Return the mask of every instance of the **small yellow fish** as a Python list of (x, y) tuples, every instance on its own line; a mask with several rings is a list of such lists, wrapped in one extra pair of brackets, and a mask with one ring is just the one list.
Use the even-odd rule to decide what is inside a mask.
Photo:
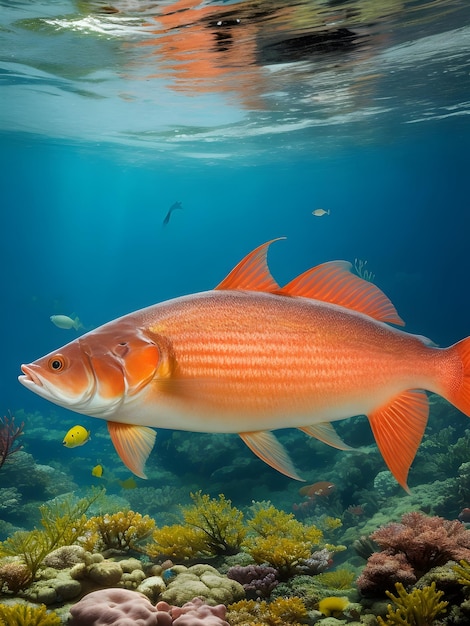
[(76, 425), (69, 430), (65, 436), (63, 441), (63, 445), (68, 448), (72, 448), (84, 445), (90, 438), (90, 431), (86, 430), (82, 425)]
[(53, 315), (49, 317), (53, 324), (59, 328), (64, 329), (69, 329), (73, 328), (77, 330), (84, 327), (83, 326), (80, 320), (76, 315), (74, 318), (64, 315)]
[(92, 476), (101, 478), (103, 475), (103, 469), (102, 465), (98, 464), (99, 465), (94, 466), (91, 471)]
[(134, 489), (137, 487), (137, 483), (133, 477), (130, 477), (123, 481), (119, 480), (118, 481), (119, 485), (124, 489)]
[(319, 217), (326, 215), (330, 215), (330, 210), (324, 210), (323, 208), (319, 208), (312, 211), (312, 215)]

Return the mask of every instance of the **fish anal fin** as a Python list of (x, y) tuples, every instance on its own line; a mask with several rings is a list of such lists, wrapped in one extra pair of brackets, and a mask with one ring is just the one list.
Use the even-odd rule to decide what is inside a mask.
[(272, 243), (283, 238), (278, 238), (270, 241), (258, 247), (241, 260), (222, 282), (217, 285), (214, 289), (221, 290), (244, 290), (266, 292), (271, 293), (280, 290), (279, 286), (271, 275), (268, 268), (267, 261), (267, 250)]
[(301, 274), (290, 282), (279, 291), (281, 295), (305, 297), (339, 305), (365, 314), (379, 321), (390, 323), (403, 326), (404, 322), (399, 316), (394, 306), (385, 294), (375, 285), (350, 272), (352, 265), (345, 261), (331, 261), (319, 265)]
[(354, 449), (348, 445), (341, 439), (332, 425), (328, 422), (323, 422), (318, 424), (302, 427), (298, 429), (311, 437), (313, 437), (334, 448), (345, 451)]
[(286, 450), (271, 432), (267, 431), (256, 431), (250, 432), (239, 433), (240, 437), (253, 453), (266, 463), (281, 473), (293, 479), (305, 482), (298, 474)]
[(107, 424), (111, 439), (119, 456), (128, 469), (140, 478), (147, 478), (144, 471), (145, 463), (154, 445), (156, 435), (156, 431), (147, 427), (108, 421)]
[(390, 403), (372, 412), (368, 417), (378, 447), (389, 469), (399, 484), (408, 492), (407, 479), (409, 469), (415, 457), (426, 427), (429, 411), (429, 403), (425, 392), (418, 390), (410, 390), (401, 394)]

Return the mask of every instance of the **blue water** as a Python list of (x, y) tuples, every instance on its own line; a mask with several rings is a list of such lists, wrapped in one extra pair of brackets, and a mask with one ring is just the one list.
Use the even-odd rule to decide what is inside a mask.
[[(104, 423), (54, 407), (18, 384), (19, 367), (78, 337), (77, 331), (56, 328), (49, 319), (53, 314), (78, 315), (87, 330), (133, 310), (180, 295), (209, 289), (216, 285), (245, 254), (271, 238), (287, 237), (269, 250), (271, 272), (280, 284), (318, 263), (331, 259), (365, 260), (375, 282), (390, 297), (411, 332), (425, 335), (444, 347), (470, 334), (469, 179), (468, 38), (470, 16), (460, 4), (456, 15), (450, 12), (403, 32), (395, 15), (387, 41), (339, 63), (337, 59), (322, 67), (324, 76), (312, 93), (325, 93), (326, 104), (305, 105), (306, 92), (297, 94), (318, 76), (312, 69), (305, 82), (293, 87), (289, 72), (304, 70), (294, 63), (263, 94), (270, 106), (257, 108), (225, 93), (174, 91), (166, 84), (158, 84), (158, 108), (149, 107), (149, 79), (139, 83), (131, 35), (126, 46), (121, 37), (95, 37), (93, 33), (64, 30), (53, 32), (36, 25), (26, 28), (21, 19), (42, 19), (47, 8), (18, 3), (3, 32), (3, 74), (7, 89), (0, 105), (1, 236), (1, 305), (0, 414), (43, 413), (45, 423), (57, 430), (57, 446), (29, 438), (25, 428), (24, 448), (43, 462), (70, 459), (60, 439), (75, 422), (106, 435)], [(354, 102), (329, 92), (353, 66), (370, 81)], [(80, 449), (88, 470), (97, 461), (97, 447)], [(123, 93), (140, 85), (130, 109), (123, 112)], [(164, 227), (162, 222), (170, 206), (178, 200), (183, 206)], [(89, 67), (74, 53), (80, 43), (91, 53)], [(44, 61), (50, 43), (59, 59)], [(316, 218), (311, 212), (319, 206), (331, 214)], [(57, 15), (66, 14), (66, 2), (57, 4)], [(282, 108), (284, 119), (277, 118), (275, 103)], [(103, 90), (88, 97), (79, 90)], [(295, 128), (289, 129), (289, 102)], [(175, 134), (191, 136), (175, 143)], [(433, 45), (443, 53), (435, 59)]]

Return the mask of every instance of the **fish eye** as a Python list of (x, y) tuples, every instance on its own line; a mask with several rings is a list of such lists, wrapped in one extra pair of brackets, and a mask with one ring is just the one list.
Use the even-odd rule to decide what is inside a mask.
[(50, 369), (56, 372), (61, 371), (65, 366), (65, 358), (60, 355), (56, 355), (49, 360), (48, 365)]

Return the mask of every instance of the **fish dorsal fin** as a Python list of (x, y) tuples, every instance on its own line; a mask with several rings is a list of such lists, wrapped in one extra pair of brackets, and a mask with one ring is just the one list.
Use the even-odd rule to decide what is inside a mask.
[(251, 432), (238, 433), (246, 445), (251, 449), (253, 453), (266, 463), (281, 473), (291, 478), (305, 482), (298, 474), (286, 450), (271, 432), (267, 431), (255, 431)]
[(147, 427), (108, 421), (107, 424), (112, 441), (119, 456), (128, 469), (140, 478), (147, 478), (144, 471), (145, 463), (153, 447), (156, 436), (156, 431)]
[(217, 285), (214, 289), (221, 290), (243, 290), (267, 292), (274, 292), (280, 290), (279, 286), (271, 275), (268, 268), (267, 261), (267, 251), (270, 245), (281, 238), (277, 238), (270, 241), (258, 247), (241, 260), (222, 282)]
[(279, 291), (281, 295), (306, 297), (342, 306), (365, 314), (379, 321), (400, 325), (404, 325), (395, 308), (389, 299), (378, 287), (350, 272), (352, 265), (345, 261), (331, 261), (319, 265), (299, 275)]
[(324, 422), (313, 425), (298, 428), (300, 430), (309, 436), (317, 439), (330, 446), (340, 450), (351, 450), (353, 449), (342, 440), (330, 422)]
[(408, 492), (407, 479), (409, 469), (418, 449), (426, 427), (429, 410), (429, 404), (426, 393), (420, 390), (411, 390), (401, 394), (395, 398), (387, 405), (379, 408), (368, 415), (369, 421), (378, 447), (389, 469), (399, 484)]

